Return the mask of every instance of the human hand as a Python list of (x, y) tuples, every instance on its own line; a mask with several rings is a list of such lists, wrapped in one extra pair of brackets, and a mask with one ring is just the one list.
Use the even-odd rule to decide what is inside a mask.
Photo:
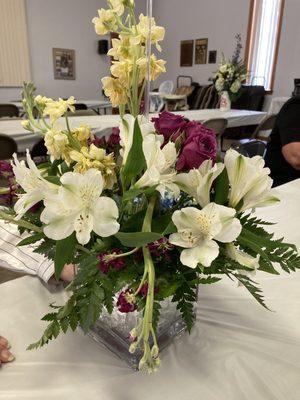
[(61, 275), (60, 279), (65, 282), (69, 283), (72, 282), (75, 277), (76, 271), (76, 266), (73, 264), (65, 264), (61, 273)]
[(15, 358), (9, 350), (10, 348), (9, 342), (4, 338), (0, 336), (0, 365), (3, 363), (5, 363), (13, 361)]

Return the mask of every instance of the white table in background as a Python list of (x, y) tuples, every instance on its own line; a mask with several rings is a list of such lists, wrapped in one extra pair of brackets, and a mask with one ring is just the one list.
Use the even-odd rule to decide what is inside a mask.
[[(110, 110), (112, 106), (110, 101), (108, 100), (98, 100), (96, 99), (92, 100), (80, 99), (76, 99), (77, 103), (86, 105), (86, 107), (95, 111), (96, 113), (100, 115), (102, 109), (103, 111), (104, 109), (104, 113), (106, 116), (108, 108)], [(11, 101), (12, 104), (16, 105), (21, 113), (23, 112), (23, 105), (21, 101)]]
[[(0, 286), (0, 333), (8, 337), (16, 357), (16, 362), (4, 366), (0, 372), (0, 400), (86, 400), (170, 400), (300, 400), (300, 273), (289, 275), (284, 273), (280, 276), (268, 275), (261, 273), (256, 278), (263, 290), (267, 304), (275, 312), (270, 312), (259, 306), (246, 290), (237, 287), (236, 283), (226, 280), (214, 285), (201, 286), (196, 324), (190, 336), (185, 334), (162, 353), (162, 365), (159, 373), (149, 376), (134, 372), (115, 356), (97, 344), (89, 337), (85, 337), (79, 332), (60, 337), (57, 341), (38, 351), (29, 352), (25, 350), (26, 346), (39, 337), (45, 325), (38, 319), (49, 310), (48, 303), (55, 301), (59, 304), (63, 301), (63, 293), (52, 294), (35, 278), (25, 277)], [(300, 179), (277, 189), (283, 201), (280, 205), (259, 210), (259, 216), (267, 220), (279, 223), (271, 227), (278, 237), (284, 236), (287, 241), (296, 243), (300, 249), (299, 211)]]
[[(259, 124), (266, 114), (263, 112), (243, 110), (232, 110), (227, 112), (223, 112), (218, 109), (209, 109), (205, 110), (195, 110), (175, 112), (175, 114), (183, 115), (185, 117), (191, 120), (195, 120), (201, 122), (214, 118), (224, 118), (228, 120), (228, 127), (235, 127)], [(0, 133), (6, 134), (13, 138), (18, 143), (18, 151), (21, 152), (27, 148), (32, 148), (35, 142), (39, 139), (39, 135), (33, 135), (27, 132), (21, 125), (19, 120), (0, 120)], [(99, 132), (119, 125), (120, 121), (120, 117), (117, 115), (97, 115), (93, 116), (84, 116), (70, 117), (70, 125), (74, 127), (81, 123), (87, 124)], [(157, 114), (151, 114), (150, 118), (157, 116)], [(64, 119), (61, 123), (64, 124)]]

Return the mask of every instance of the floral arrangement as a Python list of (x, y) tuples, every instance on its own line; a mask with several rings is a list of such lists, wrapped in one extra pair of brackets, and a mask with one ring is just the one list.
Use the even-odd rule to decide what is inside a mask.
[[(33, 84), (24, 85), (23, 100), (29, 118), (23, 124), (29, 132), (37, 131), (43, 134), (50, 159), (45, 163), (36, 165), (27, 151), (27, 163), (14, 158), (12, 163), (14, 190), (18, 197), (13, 207), (0, 210), (0, 218), (18, 225), (21, 232), (27, 232), (27, 236), (19, 245), (36, 244), (36, 251), (55, 261), (55, 278), (59, 279), (63, 266), (67, 263), (77, 264), (78, 273), (67, 289), (70, 293), (68, 301), (62, 306), (51, 305), (52, 311), (42, 318), (49, 324), (40, 340), (28, 349), (39, 348), (69, 329), (74, 330), (79, 326), (87, 333), (103, 312), (111, 312), (116, 309), (121, 313), (140, 312), (142, 316), (135, 328), (129, 333), (128, 352), (142, 351), (139, 368), (153, 373), (160, 365), (159, 348), (156, 335), (162, 301), (169, 299), (175, 303), (190, 332), (195, 318), (193, 310), (198, 285), (216, 283), (226, 276), (244, 286), (260, 304), (266, 307), (261, 291), (253, 280), (256, 270), (278, 275), (277, 265), (287, 272), (300, 268), (300, 259), (294, 246), (275, 239), (264, 227), (269, 224), (256, 218), (251, 211), (279, 201), (271, 192), (272, 181), (261, 157), (247, 158), (232, 150), (227, 151), (224, 162), (217, 162), (216, 141), (213, 133), (198, 123), (186, 121), (182, 116), (164, 113), (150, 123), (136, 115), (140, 94), (133, 87), (139, 80), (134, 78), (122, 92), (134, 114), (121, 115), (120, 127), (107, 139), (95, 138), (90, 128), (84, 125), (72, 129), (67, 113), (74, 111), (74, 98), (58, 101), (35, 95)], [(99, 19), (94, 20), (98, 32), (103, 33), (120, 25), (120, 14), (127, 9), (130, 15), (125, 21), (133, 21), (133, 2), (109, 0), (110, 10), (99, 11)], [(127, 40), (131, 41), (128, 61), (144, 52), (144, 42), (149, 30), (142, 35), (140, 25), (131, 22), (127, 32), (129, 36), (120, 37), (119, 42), (114, 42), (113, 51), (125, 51)], [(125, 87), (118, 78), (112, 78), (114, 85)], [(40, 116), (36, 119), (32, 118), (34, 108)], [(124, 112), (124, 98), (119, 105)]]
[(231, 101), (237, 100), (242, 84), (247, 77), (247, 70), (243, 62), (240, 58), (242, 48), (241, 39), (241, 35), (237, 33), (236, 38), (237, 41), (235, 50), (233, 55), (231, 59), (227, 59), (222, 55), (220, 66), (213, 79), (216, 90), (220, 93), (224, 92), (228, 92)]

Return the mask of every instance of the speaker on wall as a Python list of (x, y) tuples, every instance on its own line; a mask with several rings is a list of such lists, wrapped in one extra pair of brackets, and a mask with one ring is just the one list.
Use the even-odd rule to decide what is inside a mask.
[(98, 53), (101, 55), (106, 55), (108, 51), (108, 40), (99, 40), (98, 43)]

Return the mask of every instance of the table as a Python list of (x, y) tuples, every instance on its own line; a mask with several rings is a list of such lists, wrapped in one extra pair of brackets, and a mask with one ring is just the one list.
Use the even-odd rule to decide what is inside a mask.
[(268, 112), (269, 115), (273, 115), (273, 114), (277, 115), (281, 109), (284, 104), (291, 98), (289, 97), (276, 97), (272, 99)]
[[(255, 125), (260, 123), (266, 114), (263, 112), (244, 110), (231, 110), (227, 112), (223, 112), (218, 109), (208, 109), (204, 110), (194, 110), (173, 112), (176, 114), (182, 115), (186, 118), (202, 122), (214, 118), (224, 118), (228, 120), (228, 127), (234, 127), (251, 125)], [(40, 139), (40, 135), (28, 133), (21, 125), (20, 120), (6, 120), (2, 121), (0, 120), (0, 133), (6, 134), (13, 138), (18, 143), (18, 152), (23, 152), (27, 148), (31, 149), (34, 144)], [(75, 126), (81, 123), (87, 124), (99, 132), (119, 125), (120, 121), (120, 117), (117, 115), (96, 115), (94, 116), (83, 116), (71, 117), (69, 118), (71, 126)], [(157, 116), (157, 114), (151, 114), (150, 118)], [(64, 120), (60, 123), (64, 124)]]
[[(55, 399), (70, 400), (154, 400), (300, 400), (300, 298), (299, 294), (300, 272), (292, 275), (270, 276), (261, 273), (256, 277), (264, 291), (267, 303), (274, 312), (270, 312), (259, 306), (243, 288), (237, 288), (235, 283), (225, 280), (220, 283), (201, 287), (200, 291), (196, 325), (190, 336), (186, 333), (162, 353), (162, 366), (157, 374), (149, 376), (133, 372), (118, 358), (79, 332), (60, 337), (57, 341), (38, 351), (25, 352), (26, 345), (39, 337), (43, 324), (38, 320), (48, 309), (48, 303), (54, 301), (61, 303), (64, 293), (50, 293), (37, 279), (28, 277), (0, 285), (0, 332), (9, 338), (17, 360), (0, 371), (0, 400), (51, 400)], [(272, 227), (278, 237), (284, 235), (286, 240), (293, 242), (300, 248), (299, 211), (300, 179), (277, 189), (283, 201), (280, 205), (259, 210), (258, 215), (273, 222), (279, 221), (278, 225)]]
[[(110, 101), (108, 100), (99, 100), (95, 99), (93, 100), (80, 99), (76, 100), (77, 103), (86, 105), (86, 106), (94, 111), (100, 116), (101, 110), (105, 110), (104, 111), (105, 116), (107, 113), (107, 109), (110, 109), (112, 106)], [(23, 111), (23, 105), (21, 101), (11, 101), (12, 104), (16, 105), (19, 109), (22, 114)]]

